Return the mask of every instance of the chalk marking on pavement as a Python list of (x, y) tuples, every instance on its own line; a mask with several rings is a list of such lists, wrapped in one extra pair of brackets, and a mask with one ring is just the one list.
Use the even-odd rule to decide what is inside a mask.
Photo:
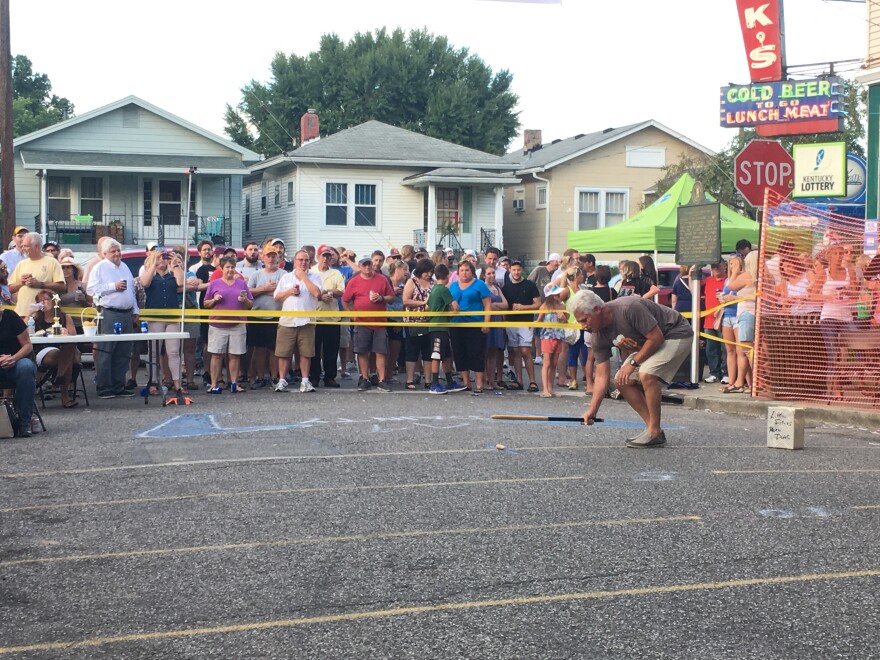
[(856, 510), (863, 510), (880, 509), (880, 505), (854, 505), (856, 506), (852, 506), (849, 508)]
[(880, 576), (880, 569), (816, 574), (808, 574), (654, 586), (625, 589), (513, 597), (361, 611), (288, 619), (282, 619), (209, 627), (171, 630), (103, 637), (62, 642), (51, 642), (17, 646), (0, 647), (0, 655), (40, 651), (69, 650), (99, 647), (122, 643), (191, 638), (205, 636), (309, 626), (446, 612), (467, 611), (492, 608), (633, 597), (778, 585), (846, 580)]
[(574, 481), (585, 480), (584, 476), (564, 476), (506, 479), (388, 484), (330, 487), (308, 487), (266, 490), (220, 492), (172, 496), (163, 496), (109, 500), (81, 501), (34, 505), (0, 509), (0, 514), (69, 508), (82, 508), (96, 506), (114, 506), (134, 504), (242, 497), (255, 497), (269, 495), (278, 495), (389, 490), (421, 489), (489, 485), (514, 485), (547, 482)]
[(699, 522), (703, 518), (692, 515), (677, 515), (657, 518), (633, 518), (579, 521), (559, 523), (525, 524), (490, 527), (456, 528), (345, 535), (324, 537), (312, 537), (198, 546), (191, 546), (47, 557), (4, 561), (0, 561), (0, 569), (15, 566), (154, 556), (161, 556), (247, 549), (256, 549), (303, 545), (313, 545), (441, 536), (491, 534), (584, 528), (591, 527), (610, 527), (643, 524), (690, 522)]
[[(185, 461), (179, 460), (161, 463), (121, 465), (89, 468), (70, 468), (54, 470), (0, 474), (0, 478), (25, 478), (147, 469), (188, 466), (279, 462), (305, 460), (326, 460), (399, 457), (486, 453), (498, 454), (497, 450), (493, 448), (467, 448), (397, 451), (366, 453), (332, 454), (315, 454), (206, 459)], [(624, 443), (616, 443), (612, 445), (567, 445), (520, 447), (518, 451), (548, 451), (604, 449), (625, 449)]]
[(764, 469), (742, 470), (713, 470), (711, 474), (720, 475), (743, 475), (766, 474), (807, 474), (830, 473), (838, 474), (857, 473), (880, 473), (880, 469), (830, 469)]

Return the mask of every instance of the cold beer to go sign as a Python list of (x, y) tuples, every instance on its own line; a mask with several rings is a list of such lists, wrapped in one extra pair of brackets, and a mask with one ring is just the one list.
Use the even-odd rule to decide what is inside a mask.
[(766, 140), (753, 140), (735, 158), (735, 187), (750, 205), (757, 207), (763, 206), (765, 193), (768, 188), (784, 198), (791, 193), (794, 183), (794, 160), (779, 142)]

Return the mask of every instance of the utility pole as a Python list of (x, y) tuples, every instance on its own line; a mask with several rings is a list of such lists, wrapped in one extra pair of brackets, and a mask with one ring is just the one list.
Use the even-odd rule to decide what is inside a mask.
[(10, 39), (10, 9), (9, 0), (0, 0), (0, 105), (0, 166), (0, 205), (2, 205), (2, 232), (0, 232), (0, 246), (5, 247), (4, 240), (8, 240), (16, 223), (15, 206), (13, 146), (14, 124), (12, 113), (12, 63)]

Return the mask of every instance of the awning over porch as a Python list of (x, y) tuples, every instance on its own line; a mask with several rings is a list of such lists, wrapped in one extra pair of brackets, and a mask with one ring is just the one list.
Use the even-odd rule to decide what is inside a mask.
[(403, 181), (403, 185), (419, 188), (423, 188), (431, 184), (442, 185), (457, 184), (461, 185), (486, 184), (494, 185), (515, 184), (520, 183), (520, 178), (508, 173), (499, 173), (467, 168), (439, 168), (407, 177)]
[(249, 171), (243, 162), (234, 157), (224, 156), (203, 156), (161, 155), (67, 151), (31, 150), (22, 149), (20, 153), (24, 169), (37, 170), (46, 169), (76, 171), (88, 170), (93, 171), (174, 174), (187, 174), (190, 167), (196, 167), (199, 174), (220, 175), (246, 175)]

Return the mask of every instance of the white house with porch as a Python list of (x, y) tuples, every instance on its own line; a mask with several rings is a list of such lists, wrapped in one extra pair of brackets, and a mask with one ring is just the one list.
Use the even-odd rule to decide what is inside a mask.
[(259, 160), (259, 155), (173, 115), (132, 95), (115, 102), (14, 140), (16, 224), (35, 228), (47, 239), (57, 240), (66, 247), (95, 243), (100, 236), (111, 235), (125, 245), (143, 245), (152, 239), (171, 246), (210, 236), (228, 244), (240, 244), (242, 232), (241, 187), (249, 166)]
[(480, 250), (492, 245), (500, 247), (503, 233), (503, 186), (520, 181), (509, 174), (512, 166), (496, 156), (372, 120), (326, 137), (320, 137), (317, 121), (312, 112), (302, 117), (303, 146), (256, 164), (244, 182), (242, 201), (244, 217), (243, 240), (263, 241), (270, 238), (282, 238), (289, 247), (325, 243), (344, 246), (360, 254), (410, 244), (434, 249), (438, 246)]

